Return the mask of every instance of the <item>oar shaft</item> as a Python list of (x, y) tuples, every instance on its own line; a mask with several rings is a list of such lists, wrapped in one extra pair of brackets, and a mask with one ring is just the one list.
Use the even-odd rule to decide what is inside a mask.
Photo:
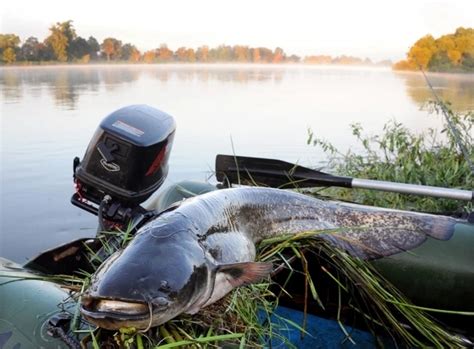
[(435, 197), (469, 201), (474, 200), (474, 192), (472, 191), (456, 189), (445, 188), (419, 185), (391, 182), (372, 180), (354, 178), (352, 181), (352, 187), (356, 188), (376, 190), (400, 193)]
[(217, 155), (216, 160), (216, 178), (222, 182), (226, 180), (230, 183), (243, 183), (247, 182), (256, 183), (262, 183), (276, 188), (330, 186), (352, 188), (358, 188), (434, 197), (468, 201), (474, 201), (474, 193), (473, 191), (393, 182), (382, 181), (336, 176), (290, 163), (279, 160), (228, 155)]

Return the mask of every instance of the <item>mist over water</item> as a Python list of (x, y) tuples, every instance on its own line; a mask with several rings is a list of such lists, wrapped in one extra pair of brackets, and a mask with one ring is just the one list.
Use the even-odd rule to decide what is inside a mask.
[[(433, 98), (420, 73), (397, 73), (381, 68), (327, 67), (315, 66), (233, 65), (227, 65), (61, 66), (22, 68), (4, 68), (0, 70), (1, 125), (1, 217), (0, 256), (23, 262), (45, 249), (70, 240), (95, 234), (97, 218), (69, 204), (72, 193), (72, 161), (75, 156), (82, 157), (92, 134), (103, 118), (116, 109), (131, 104), (148, 104), (175, 116), (177, 131), (170, 161), (170, 172), (166, 185), (184, 179), (205, 180), (211, 177), (215, 155), (219, 153), (235, 154), (277, 158), (310, 166), (321, 166), (325, 159), (321, 151), (306, 144), (308, 126), (319, 137), (324, 138), (343, 150), (357, 150), (349, 125), (358, 121), (370, 135), (379, 133), (388, 120), (395, 119), (412, 129), (421, 131), (429, 127), (439, 127), (441, 118), (419, 109), (427, 100)], [(439, 96), (451, 102), (455, 110), (474, 110), (474, 75), (429, 74), (429, 78)]]

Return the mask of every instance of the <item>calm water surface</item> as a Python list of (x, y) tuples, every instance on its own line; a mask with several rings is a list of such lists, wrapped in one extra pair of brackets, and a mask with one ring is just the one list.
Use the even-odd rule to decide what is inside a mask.
[[(308, 127), (312, 128), (316, 135), (326, 139), (342, 149), (355, 148), (356, 143), (351, 135), (349, 124), (359, 121), (369, 133), (376, 134), (389, 119), (397, 119), (416, 131), (440, 126), (440, 119), (419, 108), (431, 96), (420, 74), (397, 74), (385, 69), (292, 66), (180, 65), (148, 66), (4, 68), (0, 70), (1, 126), (1, 195), (0, 256), (23, 262), (45, 249), (76, 238), (95, 235), (96, 218), (69, 204), (72, 191), (72, 159), (83, 154), (94, 131), (102, 119), (111, 112), (126, 105), (141, 103), (149, 104), (174, 116), (178, 126), (170, 164), (168, 184), (184, 179), (206, 180), (210, 177), (216, 153), (232, 153), (232, 143), (237, 154), (278, 158), (313, 166), (319, 165), (325, 156), (318, 150), (306, 145)], [(457, 110), (474, 109), (474, 75), (429, 75), (439, 95), (451, 101)]]

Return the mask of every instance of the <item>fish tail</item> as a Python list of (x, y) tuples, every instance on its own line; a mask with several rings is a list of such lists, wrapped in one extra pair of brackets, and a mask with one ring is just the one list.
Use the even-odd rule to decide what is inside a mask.
[(428, 237), (440, 240), (448, 240), (452, 238), (458, 220), (449, 217), (399, 211), (352, 210), (336, 217), (339, 221), (338, 225), (345, 228), (332, 234), (325, 234), (321, 237), (335, 246), (341, 248), (354, 256), (364, 259), (373, 259), (388, 256), (413, 249), (425, 242)]
[(454, 218), (438, 216), (430, 216), (423, 219), (427, 222), (427, 227), (424, 229), (425, 233), (433, 238), (441, 240), (448, 240), (454, 235), (455, 226), (457, 222)]
[(339, 223), (338, 226), (353, 227), (385, 227), (390, 229), (399, 230), (416, 231), (439, 240), (448, 240), (454, 235), (455, 225), (459, 222), (455, 218), (431, 214), (418, 213), (394, 210), (367, 210), (348, 209), (338, 212)]

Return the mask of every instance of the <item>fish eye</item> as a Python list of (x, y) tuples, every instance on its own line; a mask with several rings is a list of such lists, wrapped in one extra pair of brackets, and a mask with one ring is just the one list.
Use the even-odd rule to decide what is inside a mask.
[(168, 291), (170, 288), (169, 284), (167, 280), (162, 280), (160, 284), (159, 289), (161, 291)]

